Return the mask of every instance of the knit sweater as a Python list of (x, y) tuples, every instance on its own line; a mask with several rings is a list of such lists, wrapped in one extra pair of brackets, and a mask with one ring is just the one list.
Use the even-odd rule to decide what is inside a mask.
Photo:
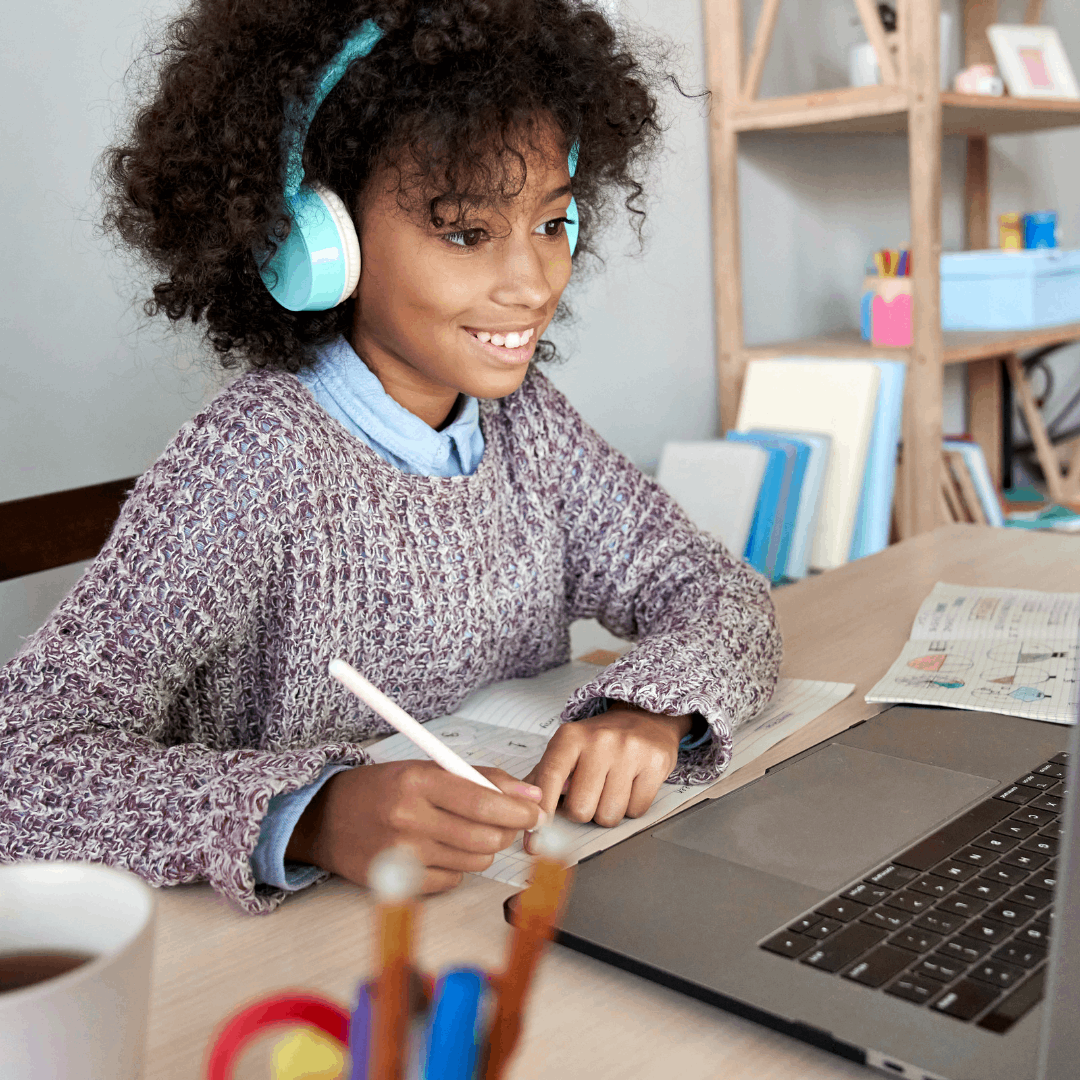
[(592, 715), (611, 697), (661, 714), (703, 713), (713, 729), (712, 742), (680, 756), (672, 780), (697, 783), (715, 779), (731, 757), (731, 731), (765, 704), (775, 685), (781, 646), (766, 582), (713, 539), (696, 530), (668, 496), (587, 426), (546, 378), (533, 370), (515, 394), (480, 405), (485, 454), (473, 475), (447, 478), (403, 474), (346, 432), (290, 374), (263, 371), (243, 376), (188, 423), (134, 488), (107, 543), (69, 595), (0, 673), (0, 859), (84, 859), (127, 867), (156, 885), (206, 880), (249, 912), (270, 910), (287, 894), (255, 882), (249, 862), (270, 797), (309, 784), (329, 763), (368, 764), (358, 743), (390, 727), (326, 674), (328, 660), (343, 656), (421, 721), (449, 713), (473, 690), (497, 680), (535, 675), (569, 659), (569, 622), (590, 616), (637, 645), (572, 696), (562, 716), (567, 722)]

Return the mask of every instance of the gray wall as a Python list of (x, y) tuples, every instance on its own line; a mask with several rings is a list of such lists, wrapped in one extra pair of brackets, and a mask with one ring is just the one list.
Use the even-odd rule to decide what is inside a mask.
[[(123, 78), (146, 27), (176, 8), (176, 0), (41, 0), (9, 14), (0, 53), (0, 90), (13, 106), (3, 112), (0, 178), (8, 217), (0, 313), (0, 500), (133, 475), (152, 462), (178, 427), (215, 389), (218, 381), (199, 365), (197, 341), (146, 325), (134, 304), (137, 276), (94, 231), (97, 208), (91, 175), (96, 155), (109, 138), (126, 96)], [(641, 256), (627, 228), (618, 225), (606, 240), (606, 267), (572, 286), (576, 321), (553, 334), (569, 358), (552, 376), (602, 434), (645, 468), (653, 466), (666, 439), (710, 437), (716, 430), (705, 109), (670, 92), (664, 97), (669, 130), (666, 150), (657, 165), (647, 247)], [(763, 136), (745, 140), (741, 168), (747, 338), (753, 342), (821, 332), (853, 324), (863, 260), (871, 248), (900, 244), (908, 235), (906, 148), (902, 140)], [(993, 210), (1058, 208), (1066, 245), (1080, 246), (1075, 177), (1080, 166), (1080, 131), (999, 139), (992, 144)], [(861, 38), (846, 0), (787, 0), (762, 89), (763, 95), (845, 84), (847, 46)], [(700, 0), (610, 0), (604, 5), (671, 36), (684, 85), (698, 89), (704, 82)], [(0, 585), (0, 661), (39, 624), (78, 573), (71, 568)], [(963, 147), (959, 140), (945, 147), (945, 246), (961, 247)], [(1046, 0), (1046, 21), (1056, 24), (1080, 68), (1080, 8), (1063, 0)], [(946, 427), (963, 428), (958, 370), (950, 373)], [(1058, 401), (1077, 386), (1075, 350), (1059, 361)], [(750, 36), (758, 4), (748, 1), (746, 24)]]

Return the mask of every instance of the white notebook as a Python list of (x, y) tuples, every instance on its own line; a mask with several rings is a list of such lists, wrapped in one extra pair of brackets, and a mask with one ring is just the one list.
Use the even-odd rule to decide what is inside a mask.
[(1057, 723), (1074, 723), (1077, 717), (1078, 689), (1077, 639), (1080, 634), (1080, 593), (1056, 593), (938, 583), (919, 609), (909, 639), (891, 668), (866, 696), (866, 702), (926, 704), (1006, 714)]
[(748, 364), (736, 427), (740, 432), (757, 429), (816, 432), (830, 435), (831, 448), (824, 481), (816, 534), (811, 548), (810, 563), (816, 569), (830, 569), (847, 563), (863, 481), (867, 452), (876, 406), (880, 372), (872, 361), (787, 358), (774, 360), (753, 360)]
[[(477, 691), (459, 706), (454, 715), (431, 720), (424, 725), (472, 765), (498, 767), (520, 779), (532, 770), (560, 722), (558, 718), (573, 690), (596, 677), (598, 667), (588, 662), (574, 661), (531, 678), (508, 680)], [(762, 712), (736, 729), (733, 735), (733, 754), (727, 775), (747, 763), (851, 694), (855, 685), (808, 680), (780, 679), (774, 698)], [(704, 786), (664, 784), (646, 814), (608, 829), (592, 823), (563, 823), (573, 838), (570, 859), (573, 864), (648, 827), (703, 791)], [(498, 855), (483, 876), (514, 885), (526, 885), (532, 862), (519, 840)], [(366, 748), (376, 762), (425, 758), (423, 752), (399, 733)]]
[(721, 540), (736, 557), (743, 557), (749, 535), (769, 454), (763, 447), (721, 440), (696, 442), (668, 442), (663, 448), (656, 479), (681, 507), (696, 526)]

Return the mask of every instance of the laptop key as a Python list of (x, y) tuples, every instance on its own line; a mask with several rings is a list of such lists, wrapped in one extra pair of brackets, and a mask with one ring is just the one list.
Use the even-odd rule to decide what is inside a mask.
[(864, 879), (868, 884), (881, 885), (891, 888), (898, 888), (915, 879), (918, 875), (915, 870), (893, 864), (887, 864)]
[(1029, 773), (1015, 782), (1016, 784), (1042, 791), (1054, 786), (1058, 781), (1054, 778), (1033, 773)]
[(1055, 815), (1048, 811), (1030, 807), (1024, 807), (1013, 814), (1010, 820), (1014, 820), (1033, 825), (1037, 828), (1042, 827), (1050, 823), (1054, 820)]
[(845, 923), (853, 920), (867, 911), (867, 906), (857, 902), (839, 898), (833, 898), (816, 909), (816, 913), (820, 916), (835, 919)]
[(794, 958), (800, 956), (816, 944), (814, 940), (799, 934), (788, 931), (781, 931), (760, 944), (762, 948), (779, 955)]
[(1012, 927), (999, 922), (995, 922), (984, 919), (980, 919), (963, 928), (963, 936), (992, 944), (1003, 942), (1012, 932)]
[(1019, 844), (1021, 839), (1015, 837), (1000, 835), (993, 833), (988, 833), (972, 841), (972, 846), (1003, 854)]
[(801, 962), (810, 966), (834, 973), (846, 966), (883, 939), (886, 935), (886, 931), (863, 923), (853, 923), (829, 938), (803, 956)]
[(1001, 864), (1020, 868), (1032, 872), (1040, 868), (1049, 861), (1049, 856), (1036, 853), (1019, 848), (1001, 857)]
[(1057, 879), (1056, 870), (1051, 870), (1050, 867), (1045, 867), (1028, 877), (1026, 884), (1034, 886), (1038, 888), (1047, 890), (1052, 892), (1057, 883)]
[(902, 975), (886, 988), (884, 992), (918, 1004), (924, 1004), (941, 990), (941, 983), (910, 972)]
[(925, 957), (912, 967), (912, 972), (927, 978), (935, 979), (942, 983), (950, 982), (960, 976), (968, 966), (966, 962), (957, 958), (936, 953)]
[(985, 881), (980, 878), (967, 883), (960, 888), (959, 893), (988, 901), (992, 901), (998, 899), (1006, 893), (1009, 887), (1006, 883)]
[[(952, 880), (962, 882), (966, 881), (978, 873), (979, 866), (964, 862), (948, 861), (934, 866), (934, 873)], [(988, 852), (982, 852), (990, 857), (986, 861), (990, 862), (998, 857)]]
[(870, 987), (879, 987), (903, 970), (911, 961), (912, 955), (909, 951), (886, 944), (879, 946), (857, 962), (845, 973), (844, 977)]
[(998, 823), (989, 831), (994, 834), (1007, 835), (1016, 837), (1020, 839), (1024, 839), (1038, 831), (1037, 826), (1011, 819), (1007, 819)]
[(1060, 752), (1050, 757), (1049, 762), (1063, 765), (1067, 765), (1070, 759), (1069, 752)]
[(1008, 899), (1017, 903), (1027, 905), (1035, 909), (1040, 909), (1050, 904), (1052, 897), (1052, 893), (1042, 888), (1032, 885), (1022, 885), (1008, 893)]
[(1057, 838), (1046, 836), (1040, 833), (1022, 842), (1020, 849), (1051, 857), (1058, 854), (1060, 842)]
[(1031, 801), (1029, 805), (1035, 808), (1045, 810), (1054, 813), (1060, 813), (1063, 806), (1064, 800), (1061, 796), (1044, 792), (1035, 799)]
[(938, 951), (942, 954), (956, 959), (966, 964), (974, 963), (983, 957), (992, 948), (990, 944), (959, 936), (939, 947)]
[(787, 928), (790, 933), (804, 933), (820, 921), (820, 917), (812, 913), (801, 918)]
[[(928, 931), (912, 928), (907, 928), (894, 934), (889, 943), (903, 949), (909, 950), (916, 953), (924, 953), (936, 948), (942, 940), (942, 935)], [(979, 959), (978, 955), (972, 959)]]
[(1008, 815), (1013, 806), (993, 799), (987, 799), (944, 826), (933, 834), (894, 858), (893, 863), (924, 872), (950, 856), (953, 851), (970, 843), (972, 839), (985, 831)]
[(992, 851), (976, 847), (972, 845), (957, 852), (953, 855), (951, 861), (970, 864), (975, 867), (985, 867), (995, 862), (999, 856)]
[(964, 978), (950, 988), (931, 1005), (933, 1009), (962, 1020), (972, 1020), (996, 1000), (1001, 991), (985, 983)]
[(1042, 999), (1044, 993), (1046, 967), (1037, 970), (1002, 999), (978, 1021), (978, 1026), (997, 1033), (1004, 1033)]
[(965, 917), (942, 913), (935, 910), (925, 914), (915, 921), (913, 925), (915, 928), (928, 930), (945, 935), (951, 934), (960, 928), (965, 921)]
[(1002, 883), (1011, 886), (1019, 885), (1027, 876), (1027, 872), (1018, 867), (998, 864), (980, 873), (979, 879)]
[(964, 918), (973, 917), (981, 913), (988, 906), (984, 900), (957, 894), (940, 901), (934, 910), (941, 912), (958, 915)]
[(886, 886), (872, 885), (866, 882), (858, 882), (840, 895), (845, 898), (869, 905), (873, 905), (882, 901), (891, 894), (892, 889)]
[(891, 932), (901, 928), (912, 918), (911, 914), (900, 910), (886, 907), (880, 907), (869, 912), (860, 921), (866, 924), (879, 927)]
[(1035, 909), (1006, 900), (1000, 902), (989, 909), (985, 914), (985, 918), (1006, 924), (1014, 927), (1023, 925), (1032, 919), (1036, 913)]
[(993, 798), (1009, 803), (1022, 805), (1028, 802), (1028, 800), (1034, 797), (1035, 791), (1028, 787), (1017, 785), (1013, 785), (998, 794)]
[(886, 906), (917, 914), (929, 909), (934, 903), (933, 898), (923, 894), (905, 890), (889, 897), (885, 902)]
[(1063, 779), (1066, 774), (1066, 766), (1063, 764), (1050, 761), (1033, 770), (1036, 774), (1048, 776), (1058, 779)]
[(845, 924), (837, 920), (827, 919), (822, 919), (805, 931), (806, 935), (816, 940), (822, 939), (841, 927)]
[(1029, 945), (1017, 940), (1013, 940), (1002, 946), (993, 953), (994, 958), (1009, 963), (1028, 969), (1032, 968), (1045, 959), (1047, 955), (1046, 949), (1037, 945)]
[(1049, 947), (1049, 935), (1048, 931), (1038, 924), (1034, 923), (1020, 930), (1017, 936), (1017, 940), (1029, 945), (1034, 945), (1045, 948)]
[(926, 874), (911, 883), (910, 888), (917, 892), (936, 897), (943, 897), (947, 895), (957, 887), (957, 883), (948, 879), (931, 874)]
[(969, 972), (970, 977), (1003, 989), (1007, 989), (1017, 983), (1026, 973), (1023, 968), (998, 960), (990, 959), (976, 964)]

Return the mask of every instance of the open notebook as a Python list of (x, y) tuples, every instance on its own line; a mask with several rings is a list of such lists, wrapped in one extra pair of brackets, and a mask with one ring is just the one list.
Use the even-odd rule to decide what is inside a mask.
[(867, 702), (927, 704), (998, 713), (1058, 723), (1072, 723), (1076, 719), (1078, 703), (1077, 647), (1080, 636), (1080, 593), (1053, 593), (1015, 589), (966, 586), (937, 583), (918, 611), (910, 638), (888, 672), (865, 697)]
[[(470, 696), (453, 715), (432, 720), (424, 725), (470, 764), (499, 767), (521, 780), (540, 759), (571, 693), (596, 676), (596, 665), (575, 660), (533, 678), (509, 680), (486, 687)], [(781, 678), (776, 694), (766, 709), (735, 731), (733, 757), (726, 776), (853, 693), (855, 685)], [(624, 839), (650, 825), (701, 792), (702, 786), (663, 784), (648, 813), (609, 829), (593, 824), (568, 824), (574, 836), (572, 863)], [(524, 852), (520, 839), (499, 855), (483, 876), (514, 885), (526, 885), (533, 859)], [(402, 735), (394, 735), (367, 748), (376, 763), (426, 757), (423, 753)]]

